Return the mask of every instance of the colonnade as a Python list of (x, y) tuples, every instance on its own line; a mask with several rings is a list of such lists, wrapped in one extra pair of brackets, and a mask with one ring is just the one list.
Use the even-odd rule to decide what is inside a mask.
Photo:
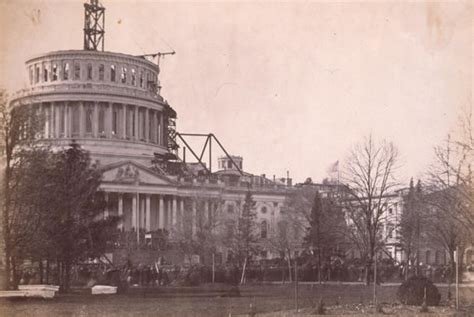
[(119, 229), (127, 230), (142, 229), (147, 232), (154, 231), (158, 229), (166, 229), (172, 234), (180, 233), (194, 237), (202, 224), (208, 224), (213, 218), (218, 207), (218, 201), (210, 199), (197, 201), (194, 197), (188, 197), (172, 195), (128, 193), (116, 193), (106, 192), (107, 207), (104, 212), (104, 217), (111, 215), (118, 215), (123, 219), (119, 225)]
[(100, 138), (129, 140), (164, 145), (166, 144), (167, 117), (160, 111), (141, 106), (119, 103), (88, 101), (65, 101), (61, 102), (48, 102), (37, 105), (37, 108), (44, 119), (44, 128), (41, 138)]

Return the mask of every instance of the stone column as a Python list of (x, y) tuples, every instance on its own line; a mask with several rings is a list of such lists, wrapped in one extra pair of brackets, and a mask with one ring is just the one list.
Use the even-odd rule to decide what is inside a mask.
[(134, 122), (134, 133), (135, 137), (134, 138), (135, 140), (139, 140), (139, 133), (138, 135), (139, 130), (138, 127), (139, 123), (138, 114), (138, 106), (134, 106), (135, 119)]
[(93, 137), (96, 138), (99, 136), (98, 128), (99, 118), (98, 114), (99, 106), (98, 102), (94, 102), (93, 105), (93, 117), (92, 121), (93, 129)]
[(109, 194), (106, 192), (104, 193), (106, 205), (105, 206), (104, 214), (104, 218), (107, 218), (109, 215), (109, 209), (108, 211), (109, 203)]
[(145, 227), (147, 232), (151, 231), (151, 216), (150, 203), (151, 203), (150, 199), (150, 195), (148, 193), (146, 196), (146, 209), (145, 207), (146, 217), (145, 215), (146, 222)]
[(149, 131), (150, 127), (149, 122), (149, 109), (145, 108), (145, 127), (143, 127), (144, 131), (144, 138), (146, 143), (150, 142), (149, 135)]
[(80, 137), (84, 137), (85, 135), (85, 119), (84, 102), (82, 101), (80, 102), (79, 117), (79, 135)]
[(112, 137), (112, 106), (113, 104), (109, 102), (107, 105), (105, 119), (105, 129), (107, 139)]
[[(121, 194), (118, 194), (118, 216), (121, 217), (123, 216), (123, 194), (119, 193)], [(123, 220), (121, 220), (118, 226), (119, 229), (123, 229)]]
[(164, 223), (165, 220), (164, 215), (165, 210), (164, 203), (164, 199), (163, 195), (160, 195), (159, 198), (159, 227), (160, 229), (164, 229), (165, 228)]
[(196, 202), (193, 198), (192, 205), (192, 217), (191, 221), (192, 227), (192, 238), (194, 238), (196, 237), (197, 229), (197, 213)]
[(175, 196), (173, 196), (172, 207), (172, 227), (175, 231), (177, 228), (176, 229), (177, 222), (177, 197)]
[(122, 104), (122, 139), (126, 139), (126, 124), (127, 108), (126, 104)]
[(55, 128), (55, 137), (58, 138), (60, 137), (60, 119), (61, 121), (60, 115), (61, 111), (60, 113), (59, 107), (63, 107), (62, 106), (60, 103), (54, 102), (53, 105), (55, 109), (55, 123), (56, 121)]
[(160, 120), (159, 137), (159, 143), (160, 145), (164, 145), (164, 130), (165, 132), (164, 125), (164, 116), (163, 112), (161, 113), (160, 114)]
[(68, 108), (69, 109), (67, 101), (66, 103), (65, 101), (63, 105), (64, 109), (64, 137), (66, 138), (70, 136), (69, 129), (69, 118), (68, 114), (69, 114)]
[(180, 197), (180, 214), (179, 218), (180, 220), (178, 224), (180, 228), (180, 229), (184, 234), (184, 227), (185, 229), (184, 222), (185, 222), (184, 219), (185, 214), (184, 207), (184, 197)]
[(135, 228), (135, 230), (138, 230), (137, 221), (137, 195), (138, 194), (134, 193), (132, 199), (132, 228)]
[(203, 224), (209, 223), (210, 219), (209, 214), (209, 207), (210, 205), (208, 200), (205, 200), (204, 203), (204, 211), (202, 217), (203, 217), (202, 222), (203, 220)]

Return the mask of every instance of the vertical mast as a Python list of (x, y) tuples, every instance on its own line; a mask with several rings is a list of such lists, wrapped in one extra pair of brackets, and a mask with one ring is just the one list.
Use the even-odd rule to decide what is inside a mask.
[(90, 0), (90, 3), (84, 3), (85, 12), (84, 21), (84, 50), (99, 50), (104, 51), (105, 18), (105, 8), (96, 0)]

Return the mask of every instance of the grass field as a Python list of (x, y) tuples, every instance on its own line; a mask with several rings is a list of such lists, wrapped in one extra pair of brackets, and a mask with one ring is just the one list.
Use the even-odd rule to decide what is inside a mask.
[[(6, 301), (0, 302), (0, 316), (134, 316), (223, 316), (249, 314), (251, 304), (257, 313), (266, 313), (294, 309), (294, 286), (288, 285), (252, 285), (241, 287), (241, 297), (209, 297), (204, 293), (192, 294), (188, 293), (181, 296), (169, 294), (151, 294), (146, 292), (133, 294), (106, 295), (96, 296), (81, 294), (61, 295), (53, 300), (28, 300)], [(373, 295), (373, 288), (360, 285), (299, 285), (299, 307), (308, 307), (316, 304), (321, 297), (327, 306), (340, 304), (363, 303), (370, 303)], [(378, 291), (378, 302), (395, 303), (397, 286), (379, 286)], [(474, 303), (474, 289), (463, 288), (463, 304)], [(447, 287), (441, 287), (442, 301), (447, 299)]]

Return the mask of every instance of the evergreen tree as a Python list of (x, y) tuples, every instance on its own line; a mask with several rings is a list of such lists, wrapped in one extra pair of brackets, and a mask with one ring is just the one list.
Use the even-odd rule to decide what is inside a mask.
[(318, 278), (321, 283), (321, 275), (323, 264), (329, 264), (332, 255), (336, 255), (342, 241), (342, 233), (345, 225), (345, 221), (341, 210), (328, 198), (322, 198), (319, 192), (316, 191), (310, 215), (309, 224), (304, 241), (305, 245), (312, 250), (317, 258), (318, 268)]

